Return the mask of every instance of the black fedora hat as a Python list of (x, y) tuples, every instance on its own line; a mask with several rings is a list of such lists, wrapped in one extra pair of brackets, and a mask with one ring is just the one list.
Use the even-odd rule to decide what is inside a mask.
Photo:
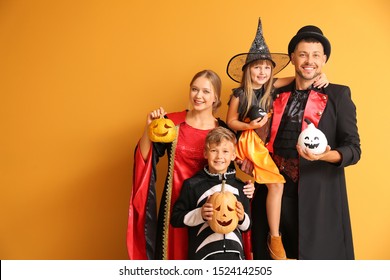
[(226, 71), (229, 77), (236, 82), (240, 83), (243, 75), (243, 71), (245, 67), (250, 63), (257, 60), (268, 60), (272, 63), (274, 67), (273, 71), (273, 75), (275, 75), (286, 67), (290, 61), (290, 57), (286, 54), (280, 53), (270, 53), (269, 49), (265, 41), (263, 34), (261, 20), (259, 17), (257, 32), (255, 37), (250, 48), (249, 52), (245, 53), (241, 53), (234, 56), (229, 60)]
[(331, 46), (329, 41), (323, 34), (323, 33), (320, 28), (317, 27), (312, 25), (307, 25), (298, 30), (297, 34), (292, 38), (288, 46), (288, 53), (290, 57), (292, 52), (294, 52), (296, 46), (302, 39), (309, 38), (314, 38), (320, 41), (323, 46), (324, 50), (324, 54), (325, 53), (327, 57), (326, 62), (329, 58), (331, 53)]

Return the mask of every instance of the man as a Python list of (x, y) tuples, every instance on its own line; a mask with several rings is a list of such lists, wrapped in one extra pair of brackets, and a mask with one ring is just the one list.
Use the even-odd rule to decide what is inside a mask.
[[(274, 111), (269, 142), (267, 146), (286, 181), (284, 188), (280, 228), (283, 242), (288, 259), (354, 259), (354, 252), (344, 171), (344, 167), (357, 163), (361, 154), (359, 137), (356, 118), (356, 108), (351, 99), (350, 89), (346, 86), (331, 84), (324, 89), (314, 88), (312, 85), (316, 77), (321, 74), (322, 68), (329, 59), (331, 51), (330, 43), (317, 26), (305, 26), (299, 30), (289, 43), (288, 52), (295, 69), (295, 80), (289, 85), (276, 90), (273, 107)], [(260, 185), (252, 202), (252, 245), (255, 259), (265, 259), (269, 258), (266, 248), (267, 236), (268, 231), (264, 204), (267, 191), (265, 187)], [(326, 135), (329, 145), (324, 153), (317, 155), (297, 146), (297, 140), (301, 131), (307, 127), (306, 118)]]

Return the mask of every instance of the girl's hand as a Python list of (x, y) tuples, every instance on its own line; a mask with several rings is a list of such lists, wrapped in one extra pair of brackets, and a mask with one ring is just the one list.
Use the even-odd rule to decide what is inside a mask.
[(255, 189), (254, 184), (250, 181), (252, 180), (248, 180), (246, 183), (246, 184), (243, 189), (244, 194), (250, 199), (251, 197), (252, 199)]
[(236, 210), (239, 221), (242, 221), (244, 218), (244, 208), (241, 202), (237, 201), (236, 204)]
[(260, 128), (266, 124), (268, 120), (268, 114), (263, 117), (264, 118), (259, 118), (252, 120), (249, 124), (251, 128), (251, 129), (255, 129)]
[(325, 74), (326, 73), (321, 73), (317, 78), (313, 84), (314, 87), (320, 88), (324, 87), (325, 89), (329, 84), (329, 82)]

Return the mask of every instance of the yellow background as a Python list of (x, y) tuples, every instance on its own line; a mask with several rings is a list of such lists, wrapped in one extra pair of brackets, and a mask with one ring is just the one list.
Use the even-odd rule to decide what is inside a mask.
[[(272, 1), (254, 0), (250, 1), (220, 0), (178, 1), (72, 0), (63, 1), (41, 0), (0, 0), (0, 189), (0, 259), (127, 259), (126, 234), (128, 205), (132, 180), (133, 150), (143, 130), (147, 112), (162, 105), (168, 111), (180, 111), (188, 106), (188, 83), (197, 71), (207, 68), (215, 70), (223, 80), (223, 105), (218, 115), (225, 119), (228, 97), (232, 88), (237, 86), (225, 73), (226, 64), (233, 55), (248, 50), (255, 34), (258, 17), (262, 18), (264, 33), (268, 45), (273, 52), (286, 52), (289, 41), (299, 28), (310, 23), (319, 26), (332, 43), (332, 54), (324, 70), (331, 82), (350, 85), (357, 109), (362, 148), (362, 158), (358, 165), (346, 168), (356, 259), (390, 259), (390, 199), (388, 162), (390, 157), (388, 144), (390, 104), (389, 84), (390, 44), (390, 2), (386, 0)], [(290, 64), (279, 76), (293, 75), (293, 68)], [(160, 181), (165, 176), (160, 169)]]

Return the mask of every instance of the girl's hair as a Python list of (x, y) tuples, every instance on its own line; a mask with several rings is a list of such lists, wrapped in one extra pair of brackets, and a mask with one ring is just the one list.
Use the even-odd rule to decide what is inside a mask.
[(222, 83), (220, 77), (214, 71), (210, 70), (204, 70), (195, 74), (190, 83), (190, 86), (192, 86), (195, 80), (201, 77), (203, 77), (207, 78), (210, 82), (213, 88), (215, 96), (215, 103), (214, 101), (212, 108), (213, 108), (213, 112), (214, 114), (221, 105), (221, 93)]
[(209, 148), (211, 144), (220, 144), (222, 140), (226, 140), (230, 142), (234, 145), (236, 144), (236, 137), (234, 133), (228, 129), (221, 126), (219, 126), (209, 131), (206, 137), (205, 144), (205, 150), (206, 152)]
[[(250, 63), (244, 68), (243, 72), (243, 76), (241, 82), (241, 87), (243, 88), (244, 92), (247, 102), (247, 107), (244, 115), (245, 117), (252, 105), (256, 105), (259, 106), (268, 112), (271, 108), (272, 101), (272, 97), (271, 93), (273, 82), (273, 71), (274, 67), (271, 61), (267, 60), (257, 60)], [(271, 67), (270, 79), (265, 83), (264, 88), (264, 93), (263, 97), (259, 100), (259, 104), (252, 104), (254, 92), (251, 79), (250, 69), (254, 64), (265, 63)]]

